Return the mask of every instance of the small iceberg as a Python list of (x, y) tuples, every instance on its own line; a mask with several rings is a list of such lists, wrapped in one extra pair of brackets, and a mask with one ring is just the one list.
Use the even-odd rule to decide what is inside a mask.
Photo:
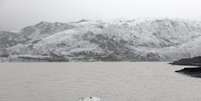
[(101, 101), (101, 99), (97, 97), (83, 97), (78, 100), (80, 101)]

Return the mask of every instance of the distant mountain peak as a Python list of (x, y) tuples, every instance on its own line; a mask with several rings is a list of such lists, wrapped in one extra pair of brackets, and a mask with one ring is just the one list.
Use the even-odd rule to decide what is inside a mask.
[(81, 20), (74, 22), (77, 23), (89, 22), (89, 20), (85, 19), (81, 19)]
[(51, 24), (50, 22), (44, 21), (40, 21), (39, 23), (34, 26), (40, 26), (38, 27)]

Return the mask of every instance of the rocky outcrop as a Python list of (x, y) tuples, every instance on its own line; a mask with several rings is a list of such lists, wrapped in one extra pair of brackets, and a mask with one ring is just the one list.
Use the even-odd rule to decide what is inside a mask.
[(201, 56), (197, 56), (199, 57), (187, 58), (181, 59), (173, 62), (170, 64), (177, 65), (181, 65), (194, 66), (201, 66)]
[[(198, 77), (201, 78), (201, 56), (197, 56), (199, 57), (187, 58), (181, 59), (173, 62), (169, 64), (177, 65), (190, 66), (195, 66), (193, 67), (185, 68), (180, 70), (174, 71), (176, 72), (184, 74), (190, 76), (194, 77)], [(198, 67), (195, 67), (196, 66)]]
[(196, 67), (198, 68), (193, 67), (195, 68), (186, 68), (179, 70), (176, 71), (176, 72), (184, 74), (189, 76), (201, 78), (201, 67)]

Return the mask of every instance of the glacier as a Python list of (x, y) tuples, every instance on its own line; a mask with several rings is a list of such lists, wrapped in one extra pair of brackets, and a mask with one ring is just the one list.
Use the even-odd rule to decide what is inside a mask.
[(85, 61), (89, 62), (98, 61), (172, 61), (183, 58), (189, 58), (197, 56), (201, 56), (201, 21), (188, 20), (180, 19), (150, 19), (138, 20), (137, 19), (133, 20), (103, 21), (97, 20), (82, 20), (75, 22), (62, 23), (58, 22), (53, 23), (47, 22), (42, 21), (35, 25), (33, 25), (23, 28), (18, 32), (0, 31), (0, 62), (25, 61), (46, 61), (50, 62), (59, 61), (65, 62), (74, 61)]

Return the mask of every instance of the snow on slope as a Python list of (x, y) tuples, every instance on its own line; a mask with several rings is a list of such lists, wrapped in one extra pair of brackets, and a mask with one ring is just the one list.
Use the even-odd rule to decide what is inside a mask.
[(0, 48), (6, 48), (19, 44), (17, 43), (21, 43), (25, 41), (23, 37), (20, 37), (22, 36), (17, 33), (4, 31), (0, 31)]
[(26, 27), (21, 30), (20, 33), (28, 39), (31, 40), (39, 40), (50, 35), (54, 34), (54, 33), (62, 31), (73, 28), (74, 26), (69, 24), (56, 22), (55, 23), (43, 22), (43, 21), (39, 23), (38, 24)]
[(197, 21), (178, 20), (164, 19), (158, 19), (154, 20), (146, 20), (142, 21), (132, 20), (124, 20), (112, 22), (95, 21), (83, 20), (76, 22), (66, 23), (54, 23), (42, 22), (37, 25), (26, 27), (19, 33), (26, 38), (30, 40), (25, 43), (16, 45), (7, 49), (13, 54), (26, 54), (33, 55), (52, 56), (62, 57), (66, 60), (73, 61), (159, 61), (174, 60), (185, 57), (190, 57), (197, 56), (201, 55), (200, 48), (201, 50), (201, 22)]

